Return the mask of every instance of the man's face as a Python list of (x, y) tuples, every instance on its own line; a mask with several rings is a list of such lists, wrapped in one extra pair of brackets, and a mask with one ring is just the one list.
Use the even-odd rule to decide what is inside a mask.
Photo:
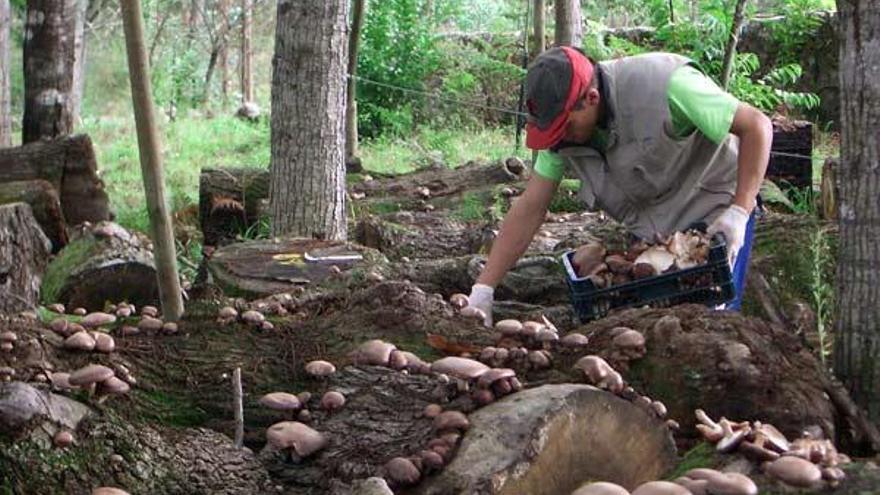
[(584, 144), (588, 143), (592, 136), (599, 119), (599, 93), (597, 89), (591, 88), (587, 92), (583, 98), (569, 114), (567, 127), (563, 140), (571, 143)]

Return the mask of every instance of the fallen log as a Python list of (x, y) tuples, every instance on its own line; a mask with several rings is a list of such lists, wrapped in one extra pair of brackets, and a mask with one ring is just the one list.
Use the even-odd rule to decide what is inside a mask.
[(103, 182), (98, 178), (96, 161), (90, 137), (83, 134), (63, 137), (55, 140), (35, 142), (19, 147), (0, 149), (0, 183), (7, 182), (42, 179), (48, 181), (58, 192), (64, 217), (71, 226), (87, 221), (94, 223), (111, 219), (108, 196), (104, 190)]
[(51, 243), (45, 235), (33, 215), (30, 206), (24, 203), (0, 205), (0, 313), (14, 313), (35, 308), (39, 300), (40, 290), (40, 282), (46, 269), (51, 251)]
[(68, 238), (64, 216), (61, 207), (57, 192), (50, 183), (44, 180), (0, 182), (0, 204), (7, 204), (20, 202), (29, 204), (33, 214), (45, 234), (52, 243), (52, 251), (57, 252), (67, 243)]
[(199, 212), (200, 226), (204, 236), (204, 244), (210, 246), (225, 244), (246, 232), (250, 228), (258, 223), (265, 208), (264, 204), (268, 196), (270, 176), (268, 170), (251, 168), (224, 168), (222, 169), (203, 169), (200, 175), (199, 196)]
[(155, 265), (150, 243), (145, 237), (129, 232), (113, 222), (103, 222), (95, 226), (82, 229), (49, 265), (42, 283), (42, 300), (46, 303), (60, 302), (69, 307), (83, 307), (89, 310), (102, 310), (106, 302), (126, 301), (139, 306), (158, 303), (159, 295)]

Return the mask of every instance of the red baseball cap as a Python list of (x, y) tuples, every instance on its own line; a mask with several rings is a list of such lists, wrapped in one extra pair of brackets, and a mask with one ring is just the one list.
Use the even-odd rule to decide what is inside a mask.
[(526, 145), (530, 148), (536, 150), (548, 149), (560, 142), (564, 136), (569, 113), (579, 98), (583, 96), (592, 81), (594, 66), (585, 55), (573, 48), (565, 46), (551, 48), (538, 56), (528, 70), (526, 82), (526, 105), (528, 112)]

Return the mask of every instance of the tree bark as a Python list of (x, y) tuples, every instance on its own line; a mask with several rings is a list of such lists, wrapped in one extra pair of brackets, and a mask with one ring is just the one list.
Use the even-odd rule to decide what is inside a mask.
[(39, 300), (41, 278), (46, 268), (51, 251), (51, 243), (42, 232), (27, 203), (14, 203), (7, 205), (0, 205), (0, 314), (15, 313), (20, 311), (34, 309)]
[(218, 56), (218, 63), (221, 81), (221, 91), (222, 101), (224, 105), (228, 102), (229, 85), (228, 64), (228, 52), (229, 26), (229, 0), (219, 0), (218, 4), (221, 26), (220, 30), (221, 34), (220, 43), (220, 48)]
[(0, 0), (0, 147), (8, 147), (12, 145), (11, 114), (10, 75), (10, 40), (11, 13), (9, 0)]
[(143, 17), (139, 0), (123, 0), (121, 4), (133, 103), (138, 139), (140, 160), (151, 230), (151, 237), (154, 241), (158, 281), (162, 311), (167, 320), (176, 321), (181, 317), (184, 309), (178, 273), (173, 231), (166, 199), (161, 151), (154, 115), (149, 70), (143, 34)]
[(0, 205), (15, 203), (27, 203), (31, 208), (33, 214), (46, 236), (52, 243), (53, 252), (56, 252), (66, 245), (68, 239), (65, 222), (57, 192), (49, 182), (42, 180), (0, 182)]
[(272, 88), (271, 145), (271, 178), (270, 191), (273, 235), (292, 235), (340, 240), (346, 237), (344, 138), (347, 13), (347, 0), (335, 0), (316, 3), (281, 0), (278, 4), (278, 12)]
[(78, 6), (77, 0), (28, 0), (24, 42), (24, 63), (25, 103), (23, 123), (23, 144), (43, 139), (51, 139), (71, 133), (73, 128), (73, 95), (74, 69), (76, 57), (75, 42), (76, 13)]
[[(723, 89), (727, 90), (732, 73), (736, 54), (737, 44), (739, 37), (739, 33), (745, 17), (745, 8), (748, 0), (737, 0), (729, 38), (726, 46), (723, 65), (721, 81), (721, 85)], [(672, 2), (670, 1), (670, 9), (672, 9)]]
[(360, 34), (365, 13), (366, 0), (354, 0), (353, 5), (354, 9), (349, 38), (348, 78), (347, 83), (347, 108), (345, 125), (346, 149), (346, 158), (350, 159), (358, 154), (358, 140), (356, 94), (356, 79)]
[(545, 20), (546, 10), (545, 0), (534, 0), (534, 46), (533, 53), (535, 57), (544, 51), (546, 47), (546, 36), (545, 32), (546, 24)]
[(96, 161), (90, 138), (86, 135), (73, 135), (50, 141), (35, 142), (24, 146), (0, 150), (0, 182), (23, 181), (40, 179), (48, 181), (58, 191), (64, 216), (68, 224), (75, 225), (87, 221), (94, 223), (110, 219), (111, 215), (108, 198), (102, 181), (98, 178)]
[(850, 391), (857, 404), (866, 409), (871, 419), (876, 422), (880, 419), (880, 304), (880, 245), (876, 242), (880, 235), (880, 176), (880, 133), (880, 80), (875, 76), (880, 63), (880, 11), (873, 0), (837, 1), (841, 29), (840, 66), (841, 108), (841, 160), (839, 174), (839, 217), (840, 233), (837, 275), (837, 318), (834, 352), (836, 373)]
[(89, 5), (89, 0), (76, 0), (74, 42), (74, 54), (73, 77), (71, 100), (70, 106), (71, 106), (72, 119), (75, 124), (81, 122), (80, 114), (85, 85), (87, 34), (85, 27), (87, 19), (87, 12)]
[(252, 102), (254, 98), (252, 82), (252, 53), (251, 49), (252, 27), (252, 0), (241, 0), (242, 16), (241, 52), (240, 55), (240, 67), (241, 91), (242, 105)]
[(568, 46), (581, 47), (583, 36), (582, 20), (580, 4), (580, 0), (556, 0), (555, 5), (555, 42), (556, 46)]

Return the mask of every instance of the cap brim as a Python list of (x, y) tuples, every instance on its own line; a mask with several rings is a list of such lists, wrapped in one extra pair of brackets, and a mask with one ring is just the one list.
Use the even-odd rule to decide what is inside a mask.
[(540, 129), (537, 125), (530, 123), (526, 123), (526, 146), (531, 149), (536, 150), (544, 150), (552, 147), (561, 141), (565, 135), (568, 112), (563, 112), (545, 129)]

